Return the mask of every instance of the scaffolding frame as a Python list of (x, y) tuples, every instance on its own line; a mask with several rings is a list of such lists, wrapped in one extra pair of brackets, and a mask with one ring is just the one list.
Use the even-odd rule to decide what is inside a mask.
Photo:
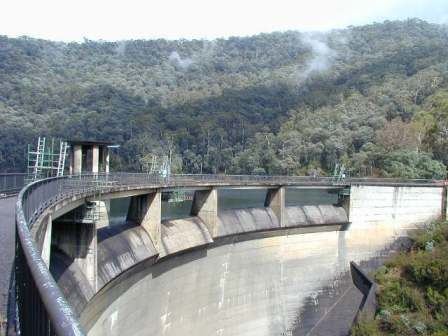
[(68, 146), (67, 142), (61, 140), (57, 140), (53, 138), (49, 141), (44, 137), (38, 137), (37, 146), (35, 150), (28, 144), (27, 167), (27, 181), (29, 182), (44, 178), (53, 177), (59, 177), (64, 175), (66, 160)]

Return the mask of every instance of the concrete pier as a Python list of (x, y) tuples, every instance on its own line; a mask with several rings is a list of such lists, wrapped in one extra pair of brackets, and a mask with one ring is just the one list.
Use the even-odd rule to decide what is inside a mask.
[(133, 222), (134, 224), (141, 225), (151, 238), (156, 249), (159, 249), (161, 244), (161, 191), (158, 190), (151, 193), (131, 197), (131, 199), (127, 216), (127, 221)]
[(80, 174), (82, 170), (82, 148), (80, 145), (76, 145), (74, 146), (73, 155), (73, 164), (71, 167), (73, 174)]
[(277, 217), (280, 227), (285, 226), (285, 187), (280, 187), (277, 189), (268, 189), (266, 197), (265, 206), (271, 208), (274, 213)]
[(98, 173), (99, 171), (99, 146), (97, 145), (93, 145), (92, 148), (92, 173)]
[(208, 229), (211, 236), (214, 237), (217, 235), (218, 206), (218, 194), (216, 188), (213, 188), (209, 190), (201, 190), (195, 191), (193, 201), (191, 212), (192, 215), (199, 217)]

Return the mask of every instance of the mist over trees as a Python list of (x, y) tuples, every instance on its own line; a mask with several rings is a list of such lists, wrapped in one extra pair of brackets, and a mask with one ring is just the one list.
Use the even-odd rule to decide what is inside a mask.
[(177, 158), (176, 171), (188, 173), (305, 174), (314, 169), (329, 175), (337, 163), (344, 163), (352, 175), (402, 176), (408, 178), (441, 178), (446, 176), (448, 133), (448, 27), (413, 19), (375, 24), (322, 33), (283, 32), (213, 40), (141, 40), (106, 42), (86, 40), (82, 43), (64, 43), (26, 38), (0, 38), (0, 171), (24, 171), (26, 143), (33, 143), (38, 135), (111, 141), (122, 145), (113, 160), (117, 170), (141, 170), (150, 153), (166, 153), (169, 147)]

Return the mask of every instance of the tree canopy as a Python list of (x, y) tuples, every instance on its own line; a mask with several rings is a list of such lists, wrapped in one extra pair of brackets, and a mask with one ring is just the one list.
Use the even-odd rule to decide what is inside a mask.
[(139, 40), (108, 42), (87, 40), (82, 43), (63, 43), (27, 38), (0, 38), (0, 171), (23, 171), (25, 164), (26, 144), (34, 142), (38, 135), (112, 141), (122, 145), (113, 163), (118, 170), (140, 170), (149, 153), (167, 152), (167, 143), (180, 160), (177, 170), (187, 173), (303, 174), (316, 169), (323, 174), (330, 173), (336, 163), (344, 163), (352, 175), (371, 175), (436, 178), (444, 177), (448, 156), (445, 149), (448, 140), (448, 27), (413, 19), (405, 21), (391, 21), (321, 33), (302, 33), (293, 31), (213, 40)]

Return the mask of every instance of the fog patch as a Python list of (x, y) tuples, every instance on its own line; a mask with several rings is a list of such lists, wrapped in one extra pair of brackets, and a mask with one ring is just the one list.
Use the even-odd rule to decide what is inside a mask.
[(116, 41), (115, 53), (120, 56), (123, 56), (125, 54), (126, 46), (127, 42), (125, 41), (118, 41), (117, 43)]
[(186, 69), (187, 69), (194, 63), (192, 59), (190, 58), (182, 58), (177, 51), (173, 51), (169, 56), (169, 61), (174, 64), (185, 70)]
[(299, 80), (302, 81), (306, 80), (310, 76), (328, 71), (333, 64), (336, 56), (336, 51), (330, 48), (327, 43), (323, 40), (322, 36), (317, 36), (313, 34), (306, 34), (302, 36), (302, 43), (310, 48), (312, 56), (310, 60), (306, 63), (305, 67), (299, 74)]

